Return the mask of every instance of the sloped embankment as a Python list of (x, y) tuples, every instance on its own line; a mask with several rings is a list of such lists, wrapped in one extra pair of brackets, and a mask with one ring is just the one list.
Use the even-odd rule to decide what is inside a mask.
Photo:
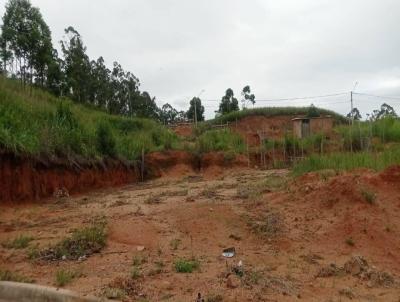
[[(27, 157), (17, 156), (11, 153), (0, 153), (0, 203), (9, 202), (31, 201), (53, 196), (59, 192), (67, 192), (71, 194), (81, 193), (96, 189), (113, 187), (141, 181), (141, 163), (128, 163), (117, 160), (106, 160), (95, 162), (86, 162), (80, 163), (63, 160), (40, 160)], [(144, 175), (145, 179), (149, 179), (161, 177), (179, 177), (200, 172), (206, 175), (213, 176), (221, 174), (224, 169), (247, 166), (247, 162), (243, 156), (238, 156), (231, 158), (226, 158), (223, 153), (209, 153), (199, 156), (183, 151), (166, 151), (152, 153), (145, 155)]]
[(117, 186), (132, 182), (138, 181), (140, 176), (138, 168), (133, 165), (129, 165), (116, 160), (108, 160), (101, 163), (92, 164), (88, 163), (72, 164), (70, 162), (54, 161), (42, 161), (26, 157), (21, 157), (8, 153), (0, 154), (0, 202), (23, 201), (27, 201), (36, 200), (52, 196), (58, 190), (62, 190), (66, 189), (69, 193), (78, 193), (100, 188), (107, 187)]

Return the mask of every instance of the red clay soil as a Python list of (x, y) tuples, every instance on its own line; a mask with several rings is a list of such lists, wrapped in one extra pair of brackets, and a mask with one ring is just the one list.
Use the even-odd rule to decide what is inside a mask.
[(316, 173), (309, 174), (299, 179), (292, 194), (296, 196), (291, 211), (297, 212), (296, 220), (298, 228), (308, 228), (314, 235), (313, 241), (319, 252), (325, 255), (334, 253), (344, 255), (351, 255), (355, 249), (360, 254), (380, 264), (381, 268), (400, 274), (400, 242), (398, 234), (400, 227), (400, 166), (393, 166), (378, 174), (378, 173), (362, 169), (334, 176), (321, 176)]
[(178, 135), (184, 137), (190, 137), (193, 133), (193, 128), (191, 124), (185, 124), (179, 125), (179, 124), (170, 129)]
[(282, 116), (268, 117), (259, 115), (261, 116), (248, 116), (241, 119), (236, 122), (233, 122), (229, 127), (233, 130), (237, 132), (252, 146), (258, 146), (260, 143), (258, 132), (263, 131), (268, 138), (276, 139), (281, 138), (285, 135), (285, 128), (289, 131), (292, 129), (292, 119), (297, 116), (289, 116), (291, 115)]
[(145, 165), (149, 178), (166, 176), (176, 178), (200, 172), (205, 176), (209, 178), (221, 175), (224, 170), (240, 167), (248, 167), (248, 162), (246, 157), (242, 155), (237, 155), (233, 158), (227, 158), (223, 152), (212, 152), (204, 154), (199, 157), (184, 151), (168, 151), (166, 152), (156, 152), (146, 155)]
[(163, 152), (156, 152), (145, 155), (145, 168), (148, 173), (148, 177), (153, 178), (153, 177), (170, 176), (180, 176), (192, 173), (199, 168), (199, 161), (196, 157), (189, 153), (184, 151), (167, 151)]
[[(116, 160), (110, 160), (98, 165), (89, 165), (73, 166), (67, 163), (51, 162), (46, 164), (34, 159), (15, 156), (11, 154), (0, 154), (0, 203), (40, 200), (44, 198), (51, 197), (57, 190), (64, 189), (70, 194), (82, 193), (95, 189), (113, 187), (141, 181), (140, 163), (137, 167), (133, 165), (128, 165)], [(240, 156), (227, 160), (222, 153), (212, 153), (199, 157), (184, 151), (151, 152), (145, 156), (145, 167), (144, 174), (145, 180), (164, 176), (176, 178), (196, 173), (200, 171), (211, 177), (220, 175), (227, 168), (242, 166), (247, 166), (246, 158)]]
[(139, 178), (138, 170), (134, 167), (125, 165), (121, 162), (117, 161), (108, 161), (102, 166), (82, 166), (78, 168), (65, 164), (56, 163), (45, 164), (33, 159), (20, 157), (15, 156), (11, 154), (2, 154), (0, 158), (0, 202), (28, 201), (37, 200), (52, 196), (58, 189), (65, 189), (70, 193), (79, 193), (98, 188), (118, 186), (132, 182), (136, 182)]

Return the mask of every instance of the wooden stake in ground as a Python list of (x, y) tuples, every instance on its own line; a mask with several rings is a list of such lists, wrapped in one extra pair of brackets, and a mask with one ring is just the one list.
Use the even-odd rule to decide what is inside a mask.
[(144, 148), (142, 148), (141, 165), (141, 180), (143, 183), (144, 179), (144, 165), (145, 161), (144, 154)]

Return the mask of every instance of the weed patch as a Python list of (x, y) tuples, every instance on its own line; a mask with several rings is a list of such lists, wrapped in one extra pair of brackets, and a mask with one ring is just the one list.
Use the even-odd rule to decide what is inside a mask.
[(76, 272), (70, 270), (66, 270), (62, 269), (56, 272), (55, 281), (56, 286), (58, 287), (62, 287), (72, 282), (79, 274)]
[(76, 260), (80, 257), (85, 256), (89, 256), (94, 253), (98, 253), (106, 245), (106, 224), (104, 220), (100, 220), (93, 223), (89, 226), (81, 229), (75, 230), (71, 236), (63, 240), (54, 246), (38, 252), (38, 257), (41, 259), (50, 261), (55, 260)]
[(24, 283), (33, 283), (34, 281), (33, 279), (14, 273), (8, 270), (0, 270), (0, 281), (8, 281)]
[(3, 243), (2, 244), (3, 247), (10, 249), (23, 249), (29, 246), (29, 244), (33, 239), (33, 237), (25, 235), (19, 235), (19, 236), (15, 238), (12, 240), (7, 241)]
[(196, 260), (190, 260), (180, 259), (176, 261), (174, 265), (175, 269), (176, 272), (181, 273), (191, 273), (195, 270), (198, 270), (200, 267), (200, 263)]

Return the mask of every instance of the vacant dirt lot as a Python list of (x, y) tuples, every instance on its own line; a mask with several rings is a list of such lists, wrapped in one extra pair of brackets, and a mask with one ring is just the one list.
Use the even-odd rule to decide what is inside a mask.
[[(40, 203), (1, 207), (0, 216), (0, 242), (6, 243), (20, 235), (33, 237), (27, 248), (15, 249), (3, 244), (0, 248), (0, 268), (34, 279), (36, 283), (54, 286), (56, 272), (63, 269), (75, 272), (75, 278), (64, 287), (86, 294), (105, 295), (122, 298), (121, 291), (126, 291), (124, 299), (135, 301), (194, 301), (199, 292), (208, 301), (345, 301), (349, 299), (360, 301), (399, 301), (400, 247), (400, 180), (398, 167), (379, 174), (363, 171), (338, 175), (331, 171), (307, 175), (294, 181), (285, 170), (267, 171), (245, 170), (231, 171), (212, 179), (194, 175), (177, 178), (166, 177), (150, 182), (78, 196), (52, 199)], [(76, 261), (66, 260), (54, 261), (32, 260), (27, 256), (35, 245), (40, 250), (69, 236), (73, 230), (85, 227), (94, 217), (104, 217), (107, 222), (107, 245), (99, 252)], [(176, 265), (179, 260), (194, 260), (195, 265), (192, 273), (178, 273)], [(224, 258), (221, 254), (224, 248), (235, 247), (236, 255), (232, 258)], [(113, 292), (116, 287), (122, 290)]]

